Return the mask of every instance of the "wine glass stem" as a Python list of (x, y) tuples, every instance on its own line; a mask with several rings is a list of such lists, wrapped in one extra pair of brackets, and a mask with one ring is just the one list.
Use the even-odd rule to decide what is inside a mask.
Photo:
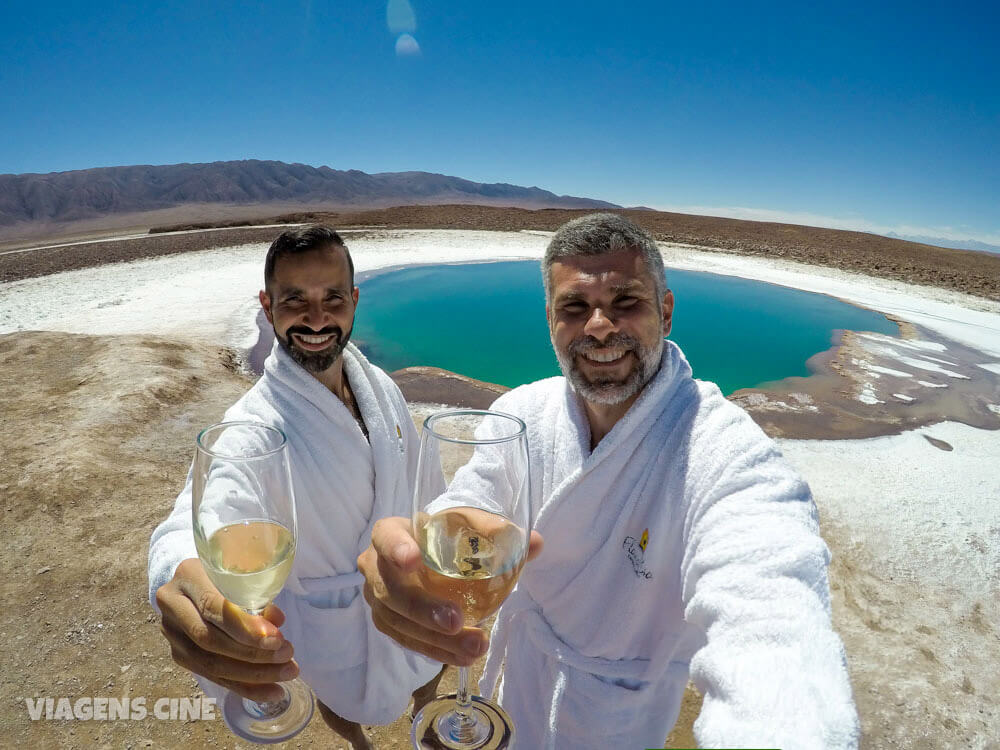
[(454, 727), (454, 738), (460, 741), (468, 742), (474, 740), (474, 729), (476, 722), (472, 716), (471, 697), (468, 684), (469, 676), (468, 668), (460, 666), (458, 678), (458, 689), (457, 689)]
[[(281, 687), (284, 692), (284, 696), (276, 701), (253, 701), (249, 699), (243, 699), (244, 706), (249, 713), (259, 718), (268, 717), (277, 717), (286, 711), (290, 703), (290, 695), (287, 688)], [(242, 607), (243, 611), (251, 615), (260, 616), (266, 610), (267, 605), (258, 608)]]
[(462, 716), (466, 716), (471, 706), (471, 697), (468, 684), (468, 667), (459, 667), (459, 673), (458, 688), (456, 697), (457, 709)]

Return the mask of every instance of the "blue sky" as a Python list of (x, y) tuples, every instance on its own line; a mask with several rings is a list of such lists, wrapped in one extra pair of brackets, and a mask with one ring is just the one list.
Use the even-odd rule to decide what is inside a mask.
[(426, 169), (483, 182), (509, 182), (631, 205), (884, 231), (1000, 242), (1000, 14), (997, 3), (812, 3), (518, 2), (287, 0), (283, 2), (37, 3), (6, 0), (0, 8), (0, 173), (45, 172), (115, 165), (261, 158), (376, 172)]

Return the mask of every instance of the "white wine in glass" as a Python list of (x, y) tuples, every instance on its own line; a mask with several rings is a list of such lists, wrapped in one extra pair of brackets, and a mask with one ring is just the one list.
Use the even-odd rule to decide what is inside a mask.
[[(285, 436), (279, 429), (254, 422), (226, 422), (211, 426), (198, 435), (192, 479), (192, 509), (195, 544), (206, 573), (225, 598), (251, 614), (260, 615), (283, 587), (293, 565), (297, 535), (297, 525)], [(258, 703), (228, 692), (222, 706), (223, 717), (233, 734), (258, 745), (282, 742), (299, 733), (311, 719), (314, 709), (313, 695), (306, 684), (299, 679), (280, 684), (285, 694), (280, 700)]]
[[(460, 410), (434, 414), (424, 422), (414, 499), (413, 530), (425, 561), (419, 576), (427, 593), (457, 605), (467, 626), (479, 626), (501, 606), (516, 584), (527, 555), (530, 526), (528, 454), (524, 423), (518, 418), (497, 412)], [(429, 702), (415, 717), (410, 737), (419, 750), (497, 750), (513, 746), (514, 726), (504, 710), (488, 699), (470, 694), (468, 668), (460, 667), (458, 693)]]

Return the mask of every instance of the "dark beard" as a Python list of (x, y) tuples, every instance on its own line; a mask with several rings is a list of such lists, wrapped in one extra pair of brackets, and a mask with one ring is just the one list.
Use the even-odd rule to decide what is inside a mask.
[[(353, 331), (353, 325), (345, 336), (339, 326), (330, 326), (317, 332), (302, 326), (288, 328), (285, 338), (275, 332), (275, 336), (283, 350), (296, 362), (311, 373), (320, 373), (331, 367), (340, 356), (349, 341)], [(326, 350), (318, 352), (311, 352), (300, 349), (294, 343), (291, 336), (295, 333), (306, 335), (323, 335), (334, 334), (335, 338)]]

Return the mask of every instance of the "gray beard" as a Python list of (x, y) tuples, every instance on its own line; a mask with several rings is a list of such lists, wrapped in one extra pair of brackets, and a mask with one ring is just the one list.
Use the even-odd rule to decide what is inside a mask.
[[(642, 390), (645, 386), (656, 374), (659, 368), (664, 344), (663, 338), (658, 339), (658, 344), (650, 348), (643, 347), (635, 337), (620, 333), (611, 335), (602, 343), (591, 337), (582, 337), (572, 341), (566, 352), (560, 351), (553, 340), (553, 347), (562, 372), (577, 393), (587, 402), (604, 405), (617, 405), (627, 400)], [(575, 355), (593, 348), (600, 348), (605, 346), (621, 346), (631, 350), (636, 354), (638, 362), (624, 381), (612, 380), (588, 380), (575, 363)]]

